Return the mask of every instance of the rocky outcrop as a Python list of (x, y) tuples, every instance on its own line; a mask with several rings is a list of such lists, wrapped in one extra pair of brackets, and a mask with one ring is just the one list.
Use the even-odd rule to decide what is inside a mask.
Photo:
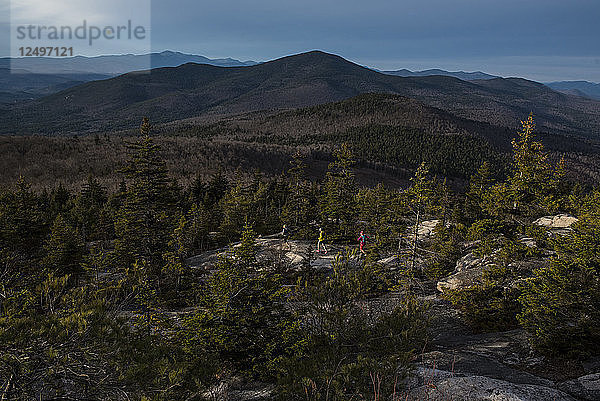
[(595, 373), (584, 376), (560, 384), (559, 387), (570, 394), (580, 399), (588, 401), (595, 401), (600, 400), (600, 373)]
[[(428, 348), (419, 355), (413, 372), (404, 383), (406, 391), (401, 400), (545, 401), (600, 400), (600, 362), (583, 370), (575, 370), (566, 365), (557, 367), (554, 361), (548, 360), (530, 347), (525, 330), (515, 330), (499, 333), (476, 333), (468, 325), (460, 311), (453, 308), (428, 282), (422, 289), (421, 301), (429, 305), (431, 319)], [(330, 269), (337, 252), (345, 250), (343, 246), (328, 246), (328, 254), (316, 253), (314, 241), (284, 241), (277, 236), (257, 239), (258, 258), (269, 258), (293, 269)], [(468, 287), (480, 283), (485, 271), (493, 267), (495, 256), (478, 257), (474, 251), (479, 242), (463, 243), (459, 249), (463, 256), (457, 262), (453, 274), (437, 283), (437, 288), (440, 292)], [(269, 386), (241, 384), (216, 386), (206, 393), (215, 399), (231, 400), (270, 399), (275, 395)], [(196, 268), (210, 269), (218, 259), (232, 250), (223, 248), (189, 259), (189, 264)], [(511, 263), (509, 267), (524, 276), (542, 263), (547, 263), (547, 257), (538, 255)], [(365, 301), (365, 307), (377, 310), (387, 309), (389, 299), (395, 300), (399, 295), (395, 293), (384, 297)], [(388, 270), (396, 269), (404, 260), (400, 257), (383, 255), (377, 262)], [(439, 222), (433, 219), (419, 226), (419, 238), (430, 238)], [(550, 230), (567, 224), (563, 217), (554, 222), (554, 216), (544, 222)], [(526, 246), (538, 248), (534, 240), (524, 236), (520, 241)], [(360, 254), (355, 261), (362, 261)]]
[(475, 267), (486, 263), (488, 259), (487, 257), (482, 258), (477, 256), (472, 252), (465, 255), (456, 262), (455, 272), (461, 272)]
[(395, 270), (398, 268), (400, 261), (399, 257), (397, 255), (394, 255), (378, 260), (377, 263), (386, 268), (391, 270)]
[[(575, 367), (566, 361), (550, 360), (536, 352), (529, 343), (527, 333), (522, 329), (493, 333), (475, 333), (461, 317), (461, 313), (451, 308), (450, 302), (437, 298), (430, 302), (432, 321), (430, 330), (431, 346), (429, 351), (419, 355), (416, 368), (406, 382), (406, 392), (400, 400), (439, 400), (531, 401), (554, 400), (562, 401), (587, 400), (600, 400), (595, 392), (597, 388), (598, 375), (591, 374), (599, 371), (600, 361), (590, 361), (584, 370), (581, 366)], [(576, 379), (571, 379), (585, 373), (589, 375)]]
[(524, 330), (513, 330), (501, 333), (486, 333), (478, 334), (461, 327), (461, 323), (454, 319), (447, 320), (443, 303), (436, 303), (432, 311), (435, 319), (432, 329), (434, 350), (421, 355), (416, 369), (407, 382), (407, 393), (403, 399), (412, 400), (487, 400), (535, 401), (548, 400), (574, 400), (575, 398), (550, 379), (537, 376), (527, 371), (536, 371), (549, 363), (543, 357), (533, 353), (527, 341), (527, 336)]
[(419, 240), (423, 240), (431, 237), (432, 236), (436, 226), (438, 225), (440, 221), (438, 220), (430, 220), (426, 221), (420, 222), (417, 232)]
[[(326, 269), (330, 267), (337, 253), (344, 249), (337, 246), (327, 245), (328, 253), (321, 252), (317, 253), (315, 250), (317, 244), (311, 241), (299, 240), (292, 240), (285, 242), (280, 238), (276, 236), (269, 237), (259, 237), (256, 241), (257, 251), (258, 249), (257, 258), (260, 261), (276, 261), (284, 263), (291, 269), (300, 269), (306, 267), (310, 264), (311, 268), (322, 269)], [(187, 259), (185, 263), (192, 268), (199, 269), (211, 269), (222, 258), (228, 255), (232, 257), (233, 251), (241, 244), (237, 243), (229, 247), (207, 252)]]
[(408, 392), (406, 399), (415, 401), (419, 400), (440, 401), (452, 400), (458, 401), (575, 401), (575, 399), (567, 394), (553, 388), (543, 386), (526, 384), (516, 384), (505, 381), (482, 376), (470, 376), (468, 377), (453, 377), (444, 379), (436, 383), (429, 383)]
[(530, 248), (535, 248), (537, 247), (537, 243), (534, 238), (528, 237), (523, 237), (519, 239), (519, 241), (520, 243)]
[(544, 227), (554, 234), (561, 234), (561, 235), (569, 233), (571, 230), (571, 226), (579, 221), (576, 217), (566, 214), (559, 214), (554, 216), (545, 216), (538, 219), (533, 222), (533, 224)]
[(437, 287), (438, 291), (443, 292), (471, 287), (480, 283), (484, 272), (489, 269), (489, 265), (476, 265), (478, 266), (466, 270), (462, 270), (449, 276), (437, 282)]

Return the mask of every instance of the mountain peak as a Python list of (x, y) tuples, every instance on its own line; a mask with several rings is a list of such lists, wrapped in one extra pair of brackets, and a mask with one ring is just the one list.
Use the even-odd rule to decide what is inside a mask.
[(350, 63), (349, 61), (341, 57), (341, 56), (319, 50), (313, 50), (305, 52), (291, 55), (289, 55), (272, 61), (287, 60), (312, 60), (316, 61), (331, 60), (342, 61)]
[(317, 69), (324, 73), (331, 73), (335, 74), (344, 73), (356, 73), (363, 74), (367, 72), (376, 73), (372, 70), (356, 64), (337, 55), (318, 50), (313, 50), (306, 52), (287, 56), (264, 63), (264, 65), (279, 66), (285, 69), (290, 68), (299, 68), (308, 71), (308, 70)]

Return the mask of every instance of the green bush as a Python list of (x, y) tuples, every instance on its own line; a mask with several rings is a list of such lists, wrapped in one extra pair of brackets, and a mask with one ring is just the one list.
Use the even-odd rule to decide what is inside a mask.
[[(404, 300), (385, 306), (368, 298), (368, 289), (361, 284), (370, 270), (354, 269), (347, 255), (336, 258), (333, 272), (324, 279), (316, 277), (305, 284), (305, 289), (298, 301), (306, 307), (302, 326), (305, 343), (302, 353), (286, 359), (282, 365), (284, 369), (278, 383), (278, 393), (282, 400), (337, 400), (377, 398), (385, 399), (401, 387), (401, 380), (410, 369), (412, 357), (423, 348), (426, 341), (426, 329), (427, 325), (426, 308), (415, 298), (408, 294)], [(380, 386), (374, 395), (374, 385)], [(377, 281), (373, 277), (368, 281)]]
[(436, 280), (449, 275), (455, 269), (457, 260), (461, 257), (460, 247), (460, 243), (463, 239), (464, 233), (464, 225), (452, 226), (448, 228), (438, 224), (435, 229), (435, 234), (433, 242), (429, 250), (433, 252), (433, 256), (429, 258), (424, 268), (425, 275), (432, 280)]
[(549, 266), (540, 267), (534, 271), (534, 276), (524, 282), (519, 300), (522, 306), (522, 311), (518, 317), (520, 324), (530, 333), (532, 342), (536, 347), (549, 353), (562, 355), (597, 352), (597, 346), (600, 342), (600, 207), (597, 202), (578, 224), (571, 235), (558, 239), (555, 243), (556, 254)]
[(200, 306), (184, 321), (184, 326), (180, 332), (181, 340), (190, 354), (197, 357), (206, 354), (213, 355), (221, 362), (222, 370), (232, 369), (250, 377), (262, 379), (274, 379), (279, 369), (279, 360), (296, 352), (300, 345), (299, 324), (296, 314), (285, 305), (291, 294), (291, 288), (285, 286), (282, 276), (272, 271), (264, 271), (269, 265), (261, 265), (256, 259), (256, 249), (253, 230), (246, 224), (242, 236), (242, 243), (233, 253), (218, 262), (204, 284), (200, 294)]
[(516, 315), (521, 308), (518, 302), (519, 290), (513, 284), (516, 279), (515, 273), (510, 269), (506, 267), (494, 265), (484, 272), (481, 282), (470, 287), (454, 290), (446, 290), (442, 296), (450, 301), (459, 309), (464, 312), (467, 322), (476, 329), (482, 331), (497, 331), (511, 329), (517, 327)]

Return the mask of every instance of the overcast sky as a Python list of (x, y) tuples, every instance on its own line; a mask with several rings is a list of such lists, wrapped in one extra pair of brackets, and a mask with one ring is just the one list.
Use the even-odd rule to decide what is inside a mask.
[[(154, 0), (151, 9), (151, 47), (153, 51), (172, 50), (204, 55), (211, 58), (222, 57), (262, 61), (309, 50), (318, 49), (337, 54), (357, 63), (381, 69), (414, 69), (440, 68), (452, 70), (482, 71), (503, 76), (520, 76), (542, 81), (583, 79), (600, 83), (600, 0), (594, 0), (353, 0), (219, 0), (215, 1), (189, 0)], [(97, 6), (111, 2), (86, 0), (90, 8), (89, 18), (95, 17), (97, 21), (117, 21), (123, 17), (122, 5), (102, 10)], [(26, 10), (19, 18), (56, 9), (61, 0), (12, 0), (31, 5), (36, 3), (47, 5)], [(63, 15), (68, 14), (70, 7), (58, 7)], [(73, 21), (81, 17), (81, 11), (73, 12)], [(117, 5), (127, 3), (131, 0), (120, 0)], [(139, 13), (143, 21), (144, 9)]]

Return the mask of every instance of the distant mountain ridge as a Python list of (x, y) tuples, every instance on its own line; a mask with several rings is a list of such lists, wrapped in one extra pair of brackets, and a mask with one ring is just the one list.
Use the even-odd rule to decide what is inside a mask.
[(33, 73), (54, 74), (83, 73), (90, 73), (108, 75), (119, 75), (134, 71), (165, 67), (174, 67), (191, 62), (201, 64), (206, 64), (225, 67), (233, 67), (255, 65), (255, 61), (241, 61), (230, 58), (212, 59), (203, 56), (171, 51), (164, 51), (138, 55), (131, 54), (117, 55), (106, 55), (90, 57), (82, 56), (55, 58), (46, 57), (0, 58), (0, 68), (11, 68), (25, 70)]
[(257, 111), (276, 111), (316, 105), (343, 100), (364, 93), (382, 93), (402, 95), (465, 118), (514, 129), (519, 126), (519, 121), (533, 111), (540, 129), (563, 134), (574, 134), (598, 139), (600, 135), (600, 102), (556, 92), (541, 83), (515, 78), (466, 81), (446, 76), (402, 77), (383, 74), (350, 62), (339, 56), (317, 51), (285, 57), (253, 66), (228, 68), (190, 63), (176, 67), (158, 68), (146, 73), (130, 73), (106, 80), (85, 83), (27, 104), (17, 105), (0, 110), (0, 133), (37, 133), (58, 134), (81, 133), (127, 129), (138, 126), (141, 116), (148, 116), (157, 123), (212, 116), (216, 118)]
[(600, 83), (594, 83), (586, 81), (561, 81), (555, 82), (546, 83), (547, 86), (557, 91), (574, 95), (591, 98), (592, 99), (600, 100)]
[(431, 69), (420, 71), (411, 71), (407, 69), (399, 69), (401, 70), (389, 71), (380, 71), (386, 74), (404, 77), (420, 77), (437, 75), (454, 77), (459, 79), (468, 81), (475, 80), (485, 80), (489, 79), (500, 78), (500, 77), (492, 75), (479, 71), (474, 72), (454, 71), (455, 72), (438, 69)]
[(34, 57), (28, 58), (0, 58), (0, 103), (9, 103), (22, 100), (34, 99), (47, 95), (90, 81), (105, 79), (134, 71), (165, 67), (174, 67), (191, 62), (201, 64), (206, 64), (227, 67), (247, 66), (258, 64), (253, 61), (241, 61), (230, 58), (212, 59), (202, 56), (170, 51), (140, 55), (111, 55), (92, 57), (81, 56), (62, 58)]

